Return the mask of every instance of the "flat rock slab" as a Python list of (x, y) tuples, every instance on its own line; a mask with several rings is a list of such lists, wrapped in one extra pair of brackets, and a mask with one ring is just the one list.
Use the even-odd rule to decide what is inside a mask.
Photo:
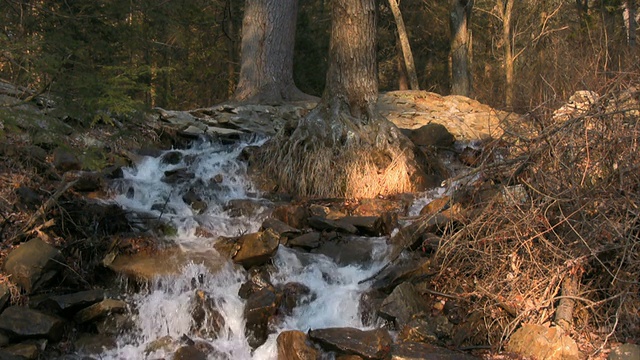
[(383, 302), (379, 310), (380, 316), (390, 321), (394, 321), (397, 329), (400, 329), (409, 322), (414, 315), (424, 312), (428, 307), (421, 295), (410, 282), (404, 282), (397, 286), (393, 291)]
[(293, 330), (291, 331), (284, 331), (279, 334), (277, 338), (278, 360), (314, 360), (318, 359), (318, 351), (310, 344), (306, 334), (300, 331)]
[(45, 337), (53, 341), (59, 341), (62, 337), (65, 323), (63, 319), (56, 316), (49, 315), (36, 310), (21, 306), (11, 306), (4, 310), (0, 316), (0, 330), (4, 331), (12, 337), (23, 338), (28, 338)]
[(383, 329), (370, 330), (366, 331), (348, 327), (342, 328), (330, 328), (310, 330), (308, 334), (311, 339), (319, 344), (324, 348), (331, 351), (337, 351), (345, 354), (358, 355), (370, 359), (385, 359), (388, 355), (391, 348), (392, 340), (388, 332)]
[(45, 309), (56, 312), (64, 312), (78, 310), (96, 303), (104, 299), (104, 290), (94, 289), (69, 294), (52, 296), (40, 303), (39, 308)]
[(245, 328), (245, 335), (250, 346), (255, 349), (261, 345), (266, 341), (269, 334), (269, 321), (276, 312), (280, 301), (279, 297), (275, 292), (268, 288), (264, 288), (250, 296), (245, 305), (244, 312), (244, 317), (246, 321)]
[(60, 266), (56, 259), (60, 257), (60, 251), (38, 238), (36, 238), (22, 244), (9, 253), (5, 261), (4, 266), (5, 271), (15, 283), (19, 285), (25, 292), (30, 293), (37, 289), (40, 285), (51, 279), (55, 274)]
[(253, 266), (261, 265), (269, 261), (276, 252), (279, 245), (279, 237), (271, 228), (261, 232), (244, 235), (237, 240), (241, 247), (233, 257), (234, 262), (241, 264), (247, 269)]
[(86, 308), (81, 310), (75, 315), (74, 319), (79, 323), (84, 323), (101, 318), (105, 317), (113, 313), (123, 313), (127, 311), (127, 305), (124, 301), (112, 299), (105, 299)]

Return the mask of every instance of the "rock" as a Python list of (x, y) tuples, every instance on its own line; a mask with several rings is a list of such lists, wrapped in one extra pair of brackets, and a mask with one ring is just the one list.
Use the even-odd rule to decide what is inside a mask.
[(40, 303), (38, 308), (54, 312), (72, 312), (96, 303), (104, 299), (104, 290), (95, 289), (69, 294), (52, 296)]
[(0, 349), (0, 360), (25, 360), (25, 358), (23, 356), (15, 355), (3, 349)]
[(20, 186), (15, 192), (17, 196), (17, 204), (19, 208), (33, 211), (39, 207), (42, 202), (39, 194), (34, 190), (28, 187), (24, 186)]
[(45, 337), (53, 341), (59, 341), (62, 337), (65, 324), (64, 320), (56, 316), (49, 315), (42, 312), (21, 306), (11, 306), (4, 310), (0, 316), (0, 330), (4, 331), (12, 337), (22, 338)]
[(76, 155), (69, 151), (61, 148), (56, 148), (53, 153), (53, 164), (56, 170), (63, 172), (74, 170), (82, 170), (82, 164), (80, 160)]
[(127, 305), (124, 301), (112, 299), (105, 299), (88, 307), (81, 310), (74, 316), (74, 320), (79, 323), (84, 323), (108, 316), (109, 314), (116, 313), (123, 313), (127, 311)]
[(202, 200), (200, 196), (196, 194), (195, 190), (190, 190), (182, 196), (182, 200), (188, 205), (190, 206), (195, 213), (199, 214), (203, 212), (207, 209), (208, 205), (205, 201)]
[(2, 311), (7, 304), (11, 297), (11, 291), (9, 286), (7, 282), (3, 282), (1, 283), (0, 284), (0, 311)]
[(312, 216), (308, 218), (308, 224), (313, 228), (320, 231), (336, 231), (354, 234), (358, 231), (356, 227), (348, 223), (344, 222), (340, 220), (333, 220), (317, 216)]
[(583, 359), (574, 340), (567, 336), (561, 328), (557, 327), (549, 328), (541, 325), (529, 324), (525, 324), (513, 334), (509, 340), (506, 347), (508, 351), (516, 353), (526, 357), (530, 357), (542, 360), (574, 360)]
[(239, 292), (239, 297), (246, 300), (252, 295), (257, 292), (265, 288), (267, 288), (274, 292), (274, 287), (270, 279), (270, 275), (266, 267), (254, 267), (249, 270), (249, 280), (241, 285)]
[(124, 314), (113, 313), (108, 315), (103, 319), (99, 320), (95, 323), (96, 329), (99, 334), (105, 335), (116, 336), (127, 332), (131, 330), (135, 327), (135, 323), (131, 317)]
[(175, 347), (178, 342), (177, 340), (168, 335), (155, 339), (147, 344), (144, 351), (147, 356), (152, 353), (158, 351), (163, 350), (161, 351), (167, 352), (171, 349)]
[(390, 212), (402, 215), (405, 215), (412, 201), (406, 201), (403, 199), (384, 199), (374, 198), (372, 199), (362, 199), (358, 205), (352, 210), (352, 215), (359, 216), (379, 216), (384, 213)]
[(301, 205), (295, 205), (289, 204), (276, 207), (273, 211), (272, 216), (273, 217), (285, 223), (294, 228), (301, 229), (305, 228), (307, 225), (307, 220), (309, 216), (308, 210), (305, 206)]
[(339, 236), (328, 241), (323, 241), (319, 247), (310, 251), (313, 253), (317, 253), (322, 254), (330, 258), (335, 262), (340, 265), (361, 264), (366, 263), (372, 260), (373, 245), (370, 238), (366, 237), (341, 237)]
[(455, 141), (455, 137), (449, 132), (445, 126), (435, 123), (431, 123), (422, 126), (416, 129), (411, 130), (408, 136), (413, 143), (419, 146), (426, 146), (440, 148), (448, 148), (452, 146)]
[(318, 359), (318, 351), (309, 344), (306, 334), (300, 331), (294, 330), (289, 331), (284, 331), (279, 334), (277, 338), (278, 360), (314, 360)]
[(324, 329), (310, 330), (308, 334), (313, 341), (317, 342), (324, 348), (331, 351), (337, 351), (348, 354), (356, 354), (369, 359), (385, 359), (388, 355), (393, 341), (387, 331), (383, 329), (368, 330), (366, 331), (348, 327), (346, 328), (328, 328)]
[(393, 291), (383, 302), (379, 310), (379, 315), (384, 318), (395, 323), (396, 329), (400, 329), (409, 322), (414, 315), (427, 311), (428, 306), (420, 293), (416, 290), (412, 284), (408, 282), (404, 282), (396, 287)]
[(424, 315), (412, 318), (401, 330), (398, 335), (398, 341), (407, 342), (415, 342), (437, 344), (445, 344), (447, 339), (450, 339), (453, 331), (453, 324), (449, 322), (447, 317), (442, 315), (433, 317)]
[(292, 315), (294, 308), (302, 304), (308, 303), (312, 301), (313, 295), (309, 287), (301, 283), (293, 282), (289, 282), (283, 286), (279, 286), (278, 289), (280, 291), (282, 298), (280, 306), (281, 311), (286, 315)]
[(196, 290), (192, 302), (192, 307), (191, 314), (193, 321), (192, 331), (197, 332), (199, 336), (211, 339), (217, 339), (221, 330), (225, 324), (224, 318), (216, 307), (215, 300), (210, 296), (201, 290)]
[(264, 205), (261, 201), (250, 199), (232, 199), (225, 205), (224, 209), (230, 216), (235, 217), (248, 217), (253, 216), (262, 212)]
[(55, 261), (60, 257), (60, 251), (38, 238), (36, 238), (22, 244), (9, 253), (5, 261), (4, 266), (5, 271), (17, 285), (21, 287), (27, 294), (31, 293), (36, 290), (44, 283), (50, 280), (58, 271), (60, 267), (60, 263)]
[(411, 342), (405, 342), (392, 345), (390, 360), (414, 360), (418, 359), (441, 360), (469, 360), (478, 359), (475, 357), (470, 355), (423, 343)]
[(164, 153), (161, 158), (161, 163), (166, 164), (175, 165), (179, 164), (182, 160), (183, 158), (183, 154), (179, 151), (169, 151), (165, 153)]
[(298, 247), (303, 249), (308, 250), (314, 249), (320, 246), (321, 242), (321, 234), (318, 232), (311, 232), (293, 238), (288, 240), (287, 246), (292, 247)]
[(173, 356), (173, 360), (207, 360), (207, 355), (195, 346), (193, 345), (187, 345), (181, 347), (177, 349)]
[(163, 176), (162, 181), (168, 184), (175, 184), (181, 182), (185, 182), (191, 180), (195, 178), (195, 174), (189, 172), (187, 168), (180, 168), (176, 169), (170, 170), (165, 171)]
[(82, 353), (89, 354), (101, 354), (108, 350), (115, 348), (117, 345), (116, 339), (110, 336), (89, 334), (82, 334), (74, 343), (76, 350)]
[(264, 288), (250, 296), (245, 305), (244, 312), (244, 317), (246, 321), (245, 326), (245, 335), (250, 346), (254, 349), (262, 345), (267, 340), (269, 333), (269, 321), (274, 316), (279, 305), (280, 300), (276, 293), (270, 289)]
[(102, 189), (104, 185), (104, 180), (101, 173), (92, 171), (77, 171), (75, 172), (69, 172), (65, 173), (65, 180), (70, 181), (75, 181), (77, 182), (73, 185), (73, 189), (79, 192), (90, 192), (97, 191)]
[(615, 348), (610, 352), (608, 356), (608, 360), (635, 360), (640, 359), (640, 345), (628, 343), (626, 343)]
[(445, 195), (445, 196), (438, 198), (433, 200), (423, 207), (420, 211), (420, 215), (434, 215), (442, 210), (448, 205), (450, 201), (450, 197)]
[(401, 283), (414, 277), (418, 277), (432, 273), (430, 266), (431, 263), (429, 259), (424, 257), (418, 252), (410, 252), (408, 256), (399, 261), (394, 262), (376, 276), (370, 288), (389, 293), (397, 286)]
[(346, 224), (354, 226), (357, 230), (359, 234), (370, 236), (382, 236), (381, 221), (381, 217), (371, 216), (347, 216), (339, 220), (340, 222)]
[(298, 235), (302, 232), (297, 229), (292, 227), (280, 220), (273, 218), (267, 218), (262, 225), (262, 230), (270, 229), (274, 231), (277, 235), (286, 237), (290, 237)]
[(241, 245), (241, 247), (237, 253), (232, 257), (235, 262), (247, 268), (264, 264), (276, 253), (279, 245), (279, 236), (268, 228), (266, 231), (249, 234), (241, 236), (238, 241)]
[(398, 213), (396, 212), (385, 212), (380, 215), (375, 226), (378, 230), (382, 236), (388, 236), (397, 228), (399, 228)]
[(377, 322), (378, 318), (378, 310), (383, 301), (387, 295), (379, 291), (371, 289), (361, 295), (359, 302), (360, 315), (363, 325), (368, 326), (373, 326)]
[[(3, 349), (5, 351), (9, 353), (19, 357), (23, 359), (33, 360), (37, 359), (40, 354), (41, 350), (45, 350), (39, 347), (39, 345), (33, 342), (25, 342), (11, 345)], [(2, 357), (0, 354), (0, 360)]]

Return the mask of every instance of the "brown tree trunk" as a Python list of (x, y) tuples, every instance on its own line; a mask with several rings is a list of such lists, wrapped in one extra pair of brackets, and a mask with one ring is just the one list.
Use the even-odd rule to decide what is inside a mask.
[(409, 80), (410, 86), (412, 90), (419, 90), (419, 85), (414, 61), (408, 37), (405, 26), (399, 6), (399, 0), (390, 0), (388, 1), (394, 17), (396, 25), (406, 69)]
[(499, 0), (498, 7), (500, 14), (499, 14), (502, 21), (502, 29), (503, 55), (504, 59), (503, 59), (505, 71), (505, 104), (506, 108), (510, 109), (513, 107), (514, 95), (514, 66), (515, 60), (512, 45), (511, 25), (514, 0)]
[(310, 98), (296, 87), (293, 80), (293, 54), (295, 38), (295, 31), (298, 0), (246, 0), (245, 5), (242, 29), (241, 54), (241, 64), (239, 80), (234, 96), (235, 101), (274, 103), (278, 103), (284, 100), (296, 100)]
[(629, 48), (634, 48), (636, 44), (636, 30), (637, 26), (636, 19), (636, 5), (634, 0), (625, 0), (624, 5), (624, 11), (623, 15), (624, 19), (626, 34), (627, 44)]
[(406, 69), (405, 63), (402, 55), (402, 51), (398, 41), (397, 49), (397, 53), (396, 60), (398, 76), (398, 90), (409, 90), (409, 82), (407, 74)]
[(449, 20), (451, 35), (451, 93), (458, 95), (471, 96), (472, 92), (471, 53), (471, 31), (470, 24), (472, 11), (474, 0), (450, 0), (450, 16)]
[(236, 65), (238, 56), (237, 55), (237, 27), (235, 23), (236, 11), (237, 6), (234, 6), (235, 2), (232, 0), (227, 0), (225, 12), (225, 29), (227, 48), (227, 93), (229, 97), (234, 95), (236, 87)]
[[(379, 195), (410, 191), (430, 185), (429, 180), (440, 180), (435, 173), (441, 169), (435, 159), (429, 159), (419, 150), (391, 123), (381, 116), (377, 110), (378, 85), (375, 42), (376, 22), (375, 0), (332, 0), (332, 28), (329, 50), (329, 65), (325, 90), (318, 106), (296, 124), (283, 129), (263, 147), (253, 168), (263, 172), (269, 178), (275, 179), (280, 191), (301, 197), (373, 197)], [(427, 177), (426, 172), (434, 174), (432, 178)]]

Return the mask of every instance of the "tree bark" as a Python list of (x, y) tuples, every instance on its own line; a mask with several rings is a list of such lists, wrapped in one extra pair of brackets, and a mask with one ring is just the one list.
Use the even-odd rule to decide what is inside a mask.
[(405, 26), (399, 6), (399, 0), (388, 0), (389, 4), (395, 20), (399, 39), (406, 68), (410, 86), (412, 90), (419, 90), (419, 84), (416, 71), (414, 60)]
[(636, 44), (636, 30), (637, 26), (636, 19), (636, 5), (634, 0), (625, 0), (624, 5), (624, 9), (623, 16), (625, 25), (627, 44), (629, 48), (634, 48)]
[(298, 122), (285, 127), (275, 137), (265, 144), (258, 154), (256, 163), (249, 166), (278, 183), (278, 190), (299, 197), (348, 197), (352, 198), (371, 197), (421, 189), (440, 181), (439, 172), (444, 171), (435, 158), (430, 158), (418, 149), (391, 123), (377, 112), (378, 86), (375, 37), (376, 27), (376, 13), (375, 0), (332, 0), (332, 28), (329, 50), (329, 65), (325, 89), (322, 97), (316, 108)]
[(471, 19), (472, 9), (474, 4), (474, 0), (450, 0), (450, 14), (451, 48), (451, 93), (458, 95), (471, 96), (472, 92), (471, 53)]
[(502, 25), (503, 59), (505, 71), (505, 104), (506, 108), (511, 109), (513, 108), (514, 94), (514, 66), (515, 60), (512, 45), (511, 25), (514, 0), (499, 0), (498, 7), (500, 14), (499, 14), (502, 21)]
[(293, 78), (293, 55), (295, 39), (295, 32), (298, 0), (246, 0), (242, 28), (241, 53), (241, 64), (239, 80), (234, 96), (234, 100), (248, 102), (278, 103), (287, 100), (295, 100), (308, 99), (310, 96), (303, 93), (295, 86)]

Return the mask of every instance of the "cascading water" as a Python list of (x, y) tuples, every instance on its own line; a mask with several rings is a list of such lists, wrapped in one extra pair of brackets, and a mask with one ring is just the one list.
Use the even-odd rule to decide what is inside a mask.
[[(192, 339), (207, 341), (215, 351), (209, 355), (209, 359), (273, 359), (277, 358), (276, 339), (278, 332), (287, 329), (306, 330), (328, 327), (362, 327), (358, 306), (361, 293), (367, 289), (366, 284), (359, 285), (358, 281), (369, 277), (383, 265), (386, 252), (385, 238), (370, 238), (373, 244), (369, 264), (340, 266), (324, 255), (305, 253), (281, 246), (273, 259), (274, 269), (271, 274), (271, 280), (274, 285), (296, 282), (306, 285), (313, 295), (310, 300), (295, 308), (292, 314), (283, 318), (264, 344), (252, 351), (245, 337), (243, 311), (245, 302), (238, 295), (241, 284), (247, 280), (247, 272), (227, 261), (219, 271), (213, 272), (201, 264), (190, 263), (177, 275), (166, 275), (158, 277), (144, 290), (129, 297), (134, 309), (134, 328), (118, 338), (118, 347), (102, 354), (101, 359), (152, 359), (171, 358), (174, 348), (150, 346), (167, 335), (176, 340), (185, 335)], [(187, 251), (197, 251), (201, 247), (209, 249), (217, 236), (230, 236), (257, 231), (265, 217), (264, 213), (259, 211), (249, 217), (233, 217), (226, 211), (224, 205), (232, 199), (249, 199), (260, 200), (255, 190), (247, 179), (245, 165), (236, 160), (245, 146), (261, 144), (262, 140), (253, 139), (229, 146), (218, 143), (201, 142), (186, 150), (170, 152), (174, 161), (168, 161), (170, 151), (159, 157), (145, 157), (133, 168), (126, 170), (123, 179), (114, 185), (117, 203), (143, 217), (160, 217), (170, 221), (177, 230), (177, 235), (171, 239)], [(224, 320), (224, 325), (216, 339), (202, 337), (193, 331), (192, 304), (195, 288), (210, 295)], [(185, 194), (191, 192), (207, 206), (198, 213), (185, 200)], [(208, 232), (207, 238), (195, 236), (197, 227), (205, 227)], [(181, 180), (169, 185), (167, 176), (179, 176)]]

